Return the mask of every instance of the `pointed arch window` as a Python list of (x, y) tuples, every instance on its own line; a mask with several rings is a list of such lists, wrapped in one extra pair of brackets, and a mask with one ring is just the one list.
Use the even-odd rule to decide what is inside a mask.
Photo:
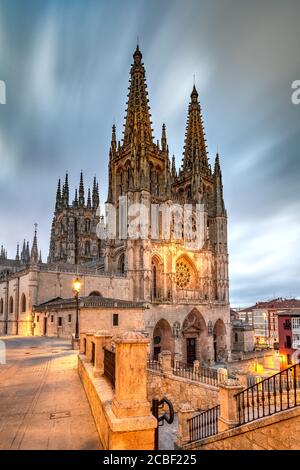
[(21, 301), (21, 309), (22, 313), (26, 312), (26, 298), (25, 294), (22, 294)]
[(126, 273), (125, 272), (125, 256), (126, 255), (122, 254), (119, 259), (119, 272), (122, 274)]
[(91, 250), (91, 246), (90, 241), (86, 241), (85, 244), (85, 256), (90, 256)]
[(90, 232), (91, 227), (91, 223), (90, 219), (86, 219), (85, 222), (85, 232), (88, 233)]
[(14, 311), (14, 303), (12, 295), (9, 300), (9, 313), (13, 313)]

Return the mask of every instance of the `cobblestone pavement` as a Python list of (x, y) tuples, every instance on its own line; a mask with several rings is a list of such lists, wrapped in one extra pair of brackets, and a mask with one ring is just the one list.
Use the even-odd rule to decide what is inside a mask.
[(77, 354), (70, 349), (70, 342), (59, 338), (21, 337), (2, 337), (1, 340), (5, 342), (6, 348), (6, 365), (0, 365), (0, 450), (19, 449), (77, 450), (99, 449), (100, 445), (96, 428), (85, 393), (77, 373)]

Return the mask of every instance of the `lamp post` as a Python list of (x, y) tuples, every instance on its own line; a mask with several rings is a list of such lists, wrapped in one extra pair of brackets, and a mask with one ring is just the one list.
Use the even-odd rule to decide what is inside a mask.
[(75, 293), (76, 305), (76, 315), (75, 334), (75, 339), (78, 340), (79, 340), (79, 295), (81, 288), (81, 282), (79, 278), (76, 278), (74, 282), (73, 283), (73, 292)]

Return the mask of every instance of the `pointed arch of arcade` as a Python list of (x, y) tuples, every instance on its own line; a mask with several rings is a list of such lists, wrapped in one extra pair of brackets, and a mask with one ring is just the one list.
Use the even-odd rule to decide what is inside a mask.
[(171, 326), (168, 321), (164, 319), (160, 319), (156, 324), (153, 333), (153, 359), (156, 360), (158, 359), (158, 355), (163, 351), (170, 351), (174, 355), (174, 339)]
[(208, 336), (207, 327), (204, 318), (197, 308), (194, 308), (186, 317), (183, 323), (182, 332), (182, 347), (183, 361), (192, 364), (194, 360), (198, 360), (201, 362), (206, 362), (208, 358)]
[(163, 262), (161, 258), (157, 255), (152, 256), (151, 269), (152, 274), (151, 279), (152, 300), (157, 300), (161, 298), (163, 293)]
[(218, 319), (214, 324), (213, 333), (214, 356), (215, 363), (216, 362), (221, 362), (227, 359), (227, 355), (226, 334), (226, 328), (224, 323), (222, 319)]

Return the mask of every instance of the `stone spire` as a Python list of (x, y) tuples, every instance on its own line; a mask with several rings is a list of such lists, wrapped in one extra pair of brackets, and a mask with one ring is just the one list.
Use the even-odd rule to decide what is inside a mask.
[(99, 204), (99, 194), (98, 187), (96, 179), (96, 177), (94, 177), (93, 184), (93, 188), (92, 197), (93, 207), (94, 209), (98, 208)]
[(30, 258), (30, 262), (33, 264), (37, 264), (38, 263), (39, 255), (37, 241), (37, 224), (35, 224), (35, 229), (33, 242), (31, 250)]
[(173, 180), (175, 179), (177, 175), (176, 170), (175, 157), (173, 154), (172, 161), (171, 175)]
[(29, 241), (27, 241), (26, 247), (25, 258), (25, 262), (28, 263), (30, 262), (30, 252)]
[(59, 178), (58, 183), (56, 197), (56, 203), (55, 208), (57, 211), (60, 207), (61, 203), (61, 181)]
[(218, 216), (226, 216), (226, 211), (224, 203), (223, 193), (222, 174), (220, 165), (220, 161), (219, 154), (217, 153), (215, 161), (214, 172), (213, 176), (214, 178), (214, 193), (215, 215)]
[(77, 208), (78, 206), (78, 192), (76, 187), (75, 189), (75, 194), (73, 204), (73, 206)]
[(142, 62), (142, 54), (138, 45), (133, 55), (134, 62), (132, 65), (130, 74), (131, 74), (126, 114), (125, 120), (124, 141), (124, 146), (126, 146), (134, 141), (134, 134), (138, 133), (142, 142), (153, 143), (153, 138), (152, 134), (150, 108), (148, 105), (148, 96), (144, 65)]
[(91, 192), (89, 187), (88, 192), (87, 204), (87, 208), (89, 208), (90, 210), (91, 206)]
[(162, 131), (161, 144), (161, 148), (163, 152), (167, 152), (167, 142), (166, 131), (166, 127), (164, 123), (162, 126)]
[(84, 188), (83, 178), (83, 174), (81, 171), (80, 177), (79, 194), (79, 206), (82, 207), (85, 205)]
[(191, 100), (189, 105), (188, 112), (186, 131), (183, 158), (182, 169), (185, 170), (191, 169), (197, 160), (200, 164), (200, 170), (205, 173), (211, 172), (208, 162), (208, 158), (206, 146), (206, 142), (204, 128), (201, 113), (201, 108), (198, 99), (198, 93), (194, 84), (194, 86), (191, 95)]
[(19, 247), (19, 242), (17, 245), (16, 257), (15, 260), (18, 261), (20, 260)]
[(61, 200), (62, 198), (62, 202), (64, 206), (64, 207), (68, 207), (69, 203), (69, 187), (68, 178), (68, 174), (66, 171), (65, 182), (63, 186), (62, 195)]
[(38, 260), (39, 264), (42, 264), (42, 253), (40, 249), (39, 254), (39, 262)]
[(25, 264), (26, 256), (26, 243), (25, 238), (23, 242), (23, 247), (21, 253), (21, 263), (24, 264)]
[(111, 147), (111, 149), (113, 158), (114, 157), (116, 153), (117, 147), (116, 131), (116, 127), (115, 124), (113, 124), (112, 129)]

